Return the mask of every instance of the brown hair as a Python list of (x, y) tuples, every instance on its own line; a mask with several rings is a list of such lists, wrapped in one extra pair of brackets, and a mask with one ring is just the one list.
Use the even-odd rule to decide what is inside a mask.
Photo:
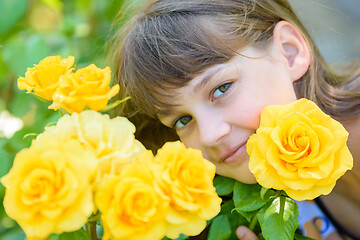
[(312, 56), (309, 69), (305, 75), (295, 83), (295, 89), (299, 97), (304, 97), (313, 101), (327, 113), (336, 118), (341, 118), (360, 112), (360, 84), (358, 76), (353, 74), (356, 66), (341, 74), (335, 74), (326, 63), (304, 27), (286, 0), (158, 0), (150, 4), (140, 13), (135, 16), (125, 32), (122, 28), (115, 37), (112, 50), (113, 56), (115, 83), (119, 83), (122, 91), (118, 97), (131, 96), (131, 100), (118, 108), (115, 114), (128, 117), (137, 127), (136, 137), (149, 148), (155, 150), (165, 142), (178, 138), (173, 130), (161, 125), (156, 118), (158, 113), (171, 106), (170, 101), (166, 102), (159, 101), (159, 95), (171, 98), (172, 90), (186, 85), (194, 76), (210, 66), (226, 62), (236, 55), (235, 49), (253, 44), (264, 46), (271, 40), (274, 27), (280, 21), (284, 20), (293, 24), (301, 31), (309, 46)]

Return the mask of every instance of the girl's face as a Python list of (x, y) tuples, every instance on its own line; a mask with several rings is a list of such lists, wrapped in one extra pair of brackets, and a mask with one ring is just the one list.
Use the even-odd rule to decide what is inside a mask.
[(287, 65), (287, 60), (270, 48), (265, 51), (253, 47), (249, 47), (231, 60), (223, 64), (214, 65), (195, 77), (186, 86), (176, 90), (176, 97), (171, 101), (179, 105), (170, 110), (168, 114), (159, 116), (162, 123), (170, 127), (174, 127), (181, 140), (189, 147), (201, 150), (205, 158), (214, 163), (218, 174), (232, 178), (245, 183), (256, 183), (255, 179), (248, 167), (249, 157), (246, 151), (246, 142), (259, 126), (260, 115), (265, 106), (276, 104), (286, 104), (296, 100), (293, 84)]

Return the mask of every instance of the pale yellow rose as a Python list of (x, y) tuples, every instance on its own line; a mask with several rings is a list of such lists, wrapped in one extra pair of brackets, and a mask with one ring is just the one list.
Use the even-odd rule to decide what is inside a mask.
[(256, 132), (250, 138), (247, 143), (247, 151), (250, 156), (249, 169), (254, 174), (259, 184), (267, 188), (272, 188), (280, 190), (285, 190), (288, 195), (296, 200), (300, 200), (313, 199), (322, 194), (329, 194), (332, 190), (336, 182), (346, 171), (351, 169), (353, 165), (353, 159), (346, 144), (348, 136), (347, 132), (342, 125), (320, 110), (314, 102), (305, 99), (301, 99), (287, 105), (274, 105), (266, 107), (263, 111), (261, 117), (260, 126)]
[(48, 107), (55, 110), (62, 108), (70, 113), (83, 111), (87, 107), (93, 110), (98, 111), (102, 110), (107, 106), (109, 99), (116, 95), (119, 91), (119, 85), (116, 85), (110, 88), (111, 76), (111, 71), (109, 67), (102, 69), (97, 67), (93, 64), (92, 64), (84, 68), (79, 69), (74, 73), (70, 72), (60, 78), (59, 86), (53, 96), (53, 104)]
[(162, 189), (169, 198), (170, 202), (170, 208), (167, 214), (167, 230), (166, 235), (170, 238), (177, 238), (181, 232), (186, 235), (198, 235), (206, 226), (206, 221), (212, 218), (218, 214), (220, 210), (221, 198), (219, 198), (213, 185), (213, 179), (215, 175), (215, 167), (213, 164), (202, 157), (201, 151), (185, 147), (180, 141), (175, 142), (168, 142), (160, 149), (155, 157), (155, 159), (160, 169), (157, 178)]
[(96, 181), (98, 184), (105, 175), (118, 174), (125, 165), (132, 161), (132, 156), (146, 148), (134, 137), (135, 127), (126, 117), (117, 117), (110, 119), (109, 115), (96, 112), (91, 110), (87, 110), (80, 113), (74, 113), (71, 115), (65, 115), (57, 122), (56, 126), (47, 127), (44, 132), (51, 132), (57, 135), (58, 138), (66, 141), (69, 139), (74, 139), (79, 142), (82, 146), (95, 154), (98, 164)]
[(154, 179), (154, 175), (158, 174), (152, 167), (154, 158), (150, 150), (144, 150), (136, 156), (133, 162), (124, 167), (120, 174), (109, 176), (103, 180), (96, 193), (95, 198), (96, 205), (101, 212), (101, 218), (104, 228), (104, 240), (112, 239), (113, 240), (142, 240), (146, 239), (153, 240), (162, 239), (165, 235), (165, 218), (168, 201), (166, 196), (164, 196)]
[(7, 215), (17, 221), (29, 239), (40, 239), (45, 238), (52, 233), (72, 232), (79, 229), (86, 223), (88, 218), (92, 213), (94, 209), (91, 180), (95, 174), (96, 164), (95, 156), (90, 152), (86, 151), (76, 140), (61, 141), (52, 134), (43, 134), (36, 140), (32, 144), (30, 148), (22, 150), (16, 155), (13, 166), (8, 174), (1, 179), (1, 183), (6, 187), (4, 202), (4, 207)]
[(38, 95), (46, 99), (51, 100), (54, 93), (58, 86), (60, 76), (64, 75), (72, 71), (71, 67), (73, 66), (74, 62), (74, 57), (70, 56), (62, 60), (60, 56), (49, 56), (42, 60), (36, 65), (32, 68), (27, 68), (27, 72), (25, 73), (25, 77), (20, 77), (17, 82), (19, 90), (26, 90), (29, 92), (33, 92)]

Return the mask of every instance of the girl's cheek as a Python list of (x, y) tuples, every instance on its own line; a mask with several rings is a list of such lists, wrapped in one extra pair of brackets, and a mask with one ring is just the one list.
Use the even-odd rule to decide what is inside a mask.
[(197, 137), (195, 135), (195, 131), (193, 130), (194, 131), (184, 132), (178, 133), (178, 135), (180, 139), (185, 145), (186, 147), (197, 148), (195, 149), (200, 149), (199, 142), (197, 139)]
[(235, 124), (241, 127), (249, 129), (256, 129), (259, 127), (260, 121), (260, 117), (262, 110), (265, 107), (260, 107), (249, 103), (247, 106), (243, 106), (242, 108), (234, 108), (237, 109), (232, 111), (233, 116), (233, 120)]

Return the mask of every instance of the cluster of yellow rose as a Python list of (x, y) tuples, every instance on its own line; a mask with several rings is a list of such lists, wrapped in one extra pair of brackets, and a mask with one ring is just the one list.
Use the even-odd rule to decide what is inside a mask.
[(120, 86), (116, 85), (110, 88), (111, 76), (111, 71), (109, 67), (101, 69), (92, 64), (84, 68), (76, 70), (72, 67), (74, 64), (74, 57), (70, 56), (64, 60), (59, 56), (49, 56), (42, 60), (32, 68), (28, 68), (25, 77), (18, 78), (18, 88), (32, 93), (45, 100), (54, 102), (48, 107), (55, 110), (63, 107), (68, 113), (79, 112), (87, 108), (97, 111), (103, 110), (108, 105), (108, 100), (117, 94)]
[(186, 148), (181, 142), (166, 143), (155, 156), (134, 138), (135, 127), (124, 117), (117, 117), (113, 119), (92, 110), (87, 110), (78, 114), (66, 115), (59, 120), (56, 126), (47, 127), (33, 142), (30, 148), (22, 150), (16, 155), (12, 169), (1, 181), (7, 189), (4, 201), (4, 206), (9, 217), (17, 221), (29, 238), (45, 239), (49, 234), (75, 231), (84, 225), (92, 213), (101, 212), (101, 218), (104, 228), (104, 239), (160, 239), (166, 236), (176, 238), (181, 233), (188, 235), (197, 235), (205, 228), (207, 220), (217, 215), (220, 210), (221, 199), (217, 195), (212, 182), (215, 175), (215, 166), (203, 158), (200, 151)]
[(249, 169), (254, 174), (259, 184), (267, 188), (272, 188), (285, 191), (288, 195), (296, 200), (302, 200), (313, 199), (323, 194), (329, 194), (335, 186), (336, 182), (346, 171), (351, 169), (353, 165), (353, 158), (347, 146), (348, 133), (341, 124), (327, 115), (312, 101), (305, 99), (301, 99), (286, 105), (272, 105), (265, 108), (261, 115), (260, 126), (247, 142), (247, 151), (250, 156)]
[(56, 125), (48, 127), (33, 141), (30, 147), (22, 150), (16, 156), (12, 167), (8, 174), (1, 179), (1, 183), (6, 187), (4, 205), (7, 215), (17, 221), (29, 239), (46, 239), (50, 234), (76, 231), (87, 223), (92, 214), (100, 216), (104, 231), (103, 240), (160, 239), (166, 236), (174, 239), (181, 234), (190, 235), (197, 235), (206, 227), (206, 221), (219, 214), (221, 201), (217, 194), (212, 181), (215, 175), (215, 166), (203, 158), (200, 151), (186, 148), (181, 142), (166, 143), (155, 156), (134, 138), (135, 126), (125, 117), (116, 117), (112, 119), (107, 115), (91, 110), (82, 111), (85, 106), (98, 110), (105, 108), (109, 99), (117, 92), (118, 88), (109, 88), (110, 69), (101, 70), (92, 65), (74, 72), (70, 69), (74, 61), (73, 56), (63, 60), (59, 57), (47, 57), (27, 72), (25, 78), (19, 78), (18, 82), (19, 88), (34, 92), (38, 96), (53, 100), (52, 108), (60, 107), (70, 112), (59, 119)]

